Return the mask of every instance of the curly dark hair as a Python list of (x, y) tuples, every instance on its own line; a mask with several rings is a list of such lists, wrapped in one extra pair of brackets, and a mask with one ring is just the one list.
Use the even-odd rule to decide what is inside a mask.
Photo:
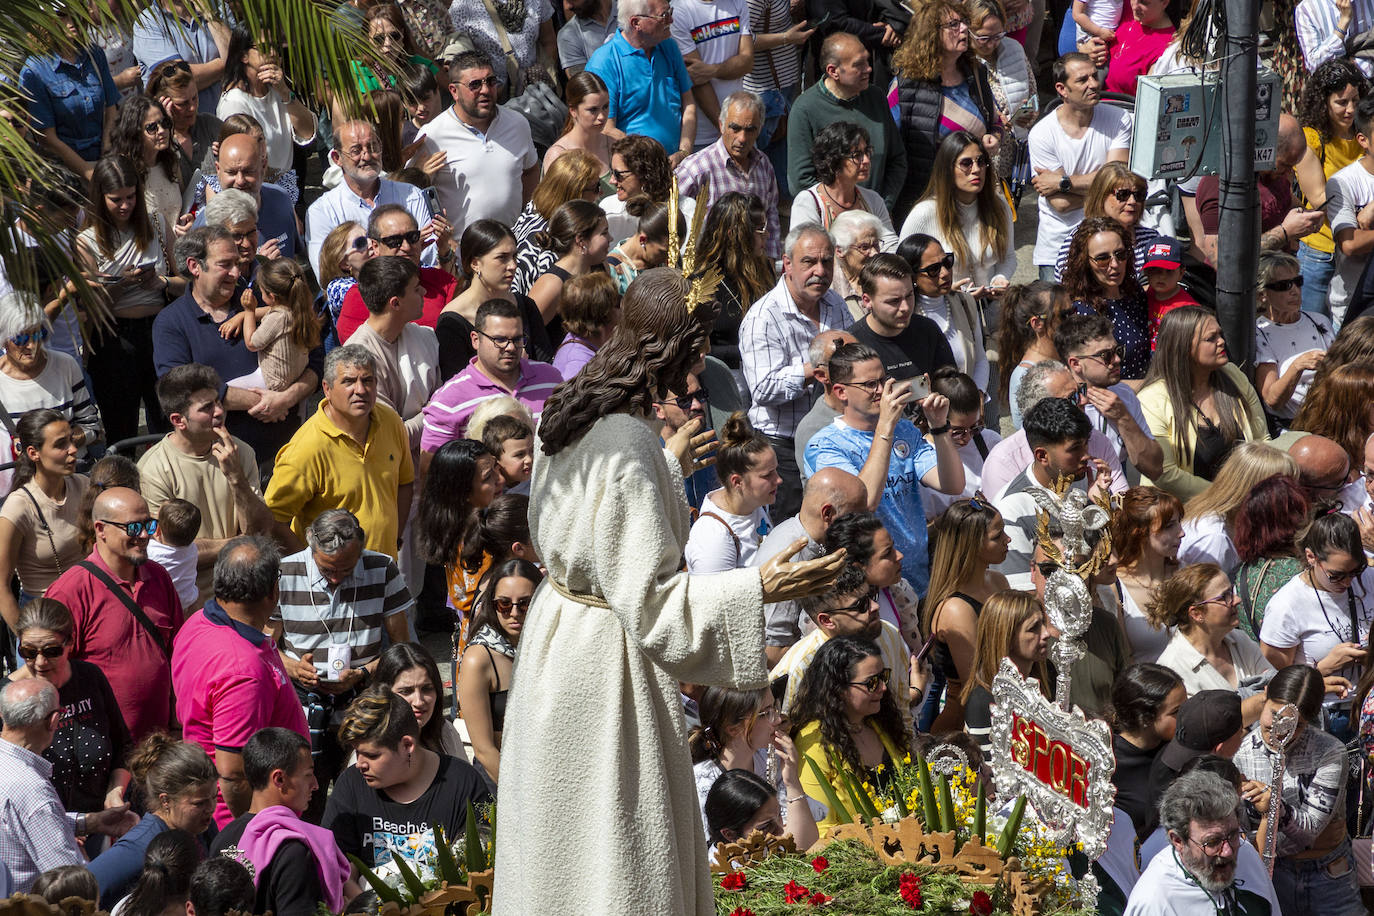
[[(143, 159), (143, 122), (149, 110), (156, 110), (164, 120), (169, 116), (156, 99), (142, 94), (134, 94), (124, 100), (118, 105), (115, 124), (111, 132), (109, 153), (127, 158), (139, 171), (141, 176), (146, 178), (147, 169)], [(175, 182), (180, 180), (175, 151), (170, 146), (158, 154), (157, 163), (162, 167), (167, 178)]]
[(656, 268), (640, 273), (627, 290), (622, 301), (622, 317), (612, 336), (575, 377), (556, 388), (544, 406), (540, 426), (543, 452), (554, 456), (581, 438), (597, 419), (627, 408), (650, 412), (655, 398), (662, 400), (669, 391), (686, 391), (686, 377), (707, 346), (717, 309), (708, 301), (689, 313), (685, 307), (690, 285), (679, 271), (669, 268)]
[(1329, 142), (1333, 137), (1328, 104), (1330, 96), (1343, 90), (1348, 86), (1355, 86), (1360, 97), (1367, 95), (1370, 89), (1369, 81), (1354, 63), (1344, 57), (1326, 61), (1308, 75), (1302, 95), (1299, 112), (1299, 120), (1302, 126), (1316, 130), (1323, 144)]
[(665, 201), (669, 198), (672, 176), (672, 168), (663, 146), (651, 138), (640, 135), (629, 135), (611, 144), (611, 155), (620, 155), (624, 160), (628, 171), (639, 179), (642, 191), (656, 201)]
[(866, 129), (855, 123), (847, 121), (837, 121), (827, 125), (815, 135), (810, 149), (816, 176), (821, 184), (828, 185), (834, 182), (838, 173), (856, 148), (869, 145), (870, 137)]
[[(810, 722), (818, 720), (824, 746), (855, 774), (862, 774), (864, 769), (846, 717), (844, 701), (856, 665), (865, 659), (882, 655), (876, 642), (861, 637), (838, 636), (825, 641), (805, 671), (793, 711), (794, 737)], [(890, 691), (883, 692), (880, 709), (870, 720), (901, 749), (910, 745), (911, 733)]]
[(1074, 233), (1063, 273), (1063, 281), (1071, 300), (1087, 302), (1096, 308), (1103, 291), (1090, 264), (1087, 252), (1089, 239), (1102, 232), (1112, 232), (1118, 235), (1126, 252), (1126, 261), (1121, 291), (1124, 296), (1131, 297), (1140, 295), (1142, 291), (1136, 276), (1132, 235), (1120, 222), (1109, 217), (1092, 217), (1084, 220)]

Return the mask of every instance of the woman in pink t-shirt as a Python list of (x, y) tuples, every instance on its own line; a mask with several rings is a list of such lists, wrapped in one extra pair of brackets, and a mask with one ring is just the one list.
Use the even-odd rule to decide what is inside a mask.
[(1135, 96), (1138, 76), (1146, 73), (1167, 47), (1175, 32), (1175, 26), (1167, 12), (1167, 0), (1130, 0), (1129, 6), (1134, 19), (1123, 21), (1118, 31), (1116, 43), (1112, 46), (1105, 85), (1106, 90)]

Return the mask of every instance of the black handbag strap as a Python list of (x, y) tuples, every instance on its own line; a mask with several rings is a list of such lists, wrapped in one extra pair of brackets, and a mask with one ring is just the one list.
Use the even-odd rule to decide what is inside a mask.
[(84, 560), (76, 564), (86, 570), (102, 583), (111, 592), (118, 597), (138, 622), (152, 638), (166, 657), (170, 660), (171, 652), (162, 634), (140, 606), (101, 569), (89, 561)]

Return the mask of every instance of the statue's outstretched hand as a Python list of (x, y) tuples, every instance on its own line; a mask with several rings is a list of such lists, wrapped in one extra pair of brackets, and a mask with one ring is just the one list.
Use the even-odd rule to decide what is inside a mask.
[(806, 538), (800, 538), (760, 568), (764, 603), (772, 603), (799, 598), (822, 591), (832, 583), (838, 575), (844, 563), (846, 551), (842, 549), (811, 561), (789, 562), (807, 543)]
[(701, 417), (691, 419), (680, 427), (665, 443), (666, 448), (678, 459), (685, 479), (698, 471), (715, 463), (715, 456), (711, 454), (717, 447), (715, 429), (708, 426), (705, 432), (698, 432), (704, 422)]

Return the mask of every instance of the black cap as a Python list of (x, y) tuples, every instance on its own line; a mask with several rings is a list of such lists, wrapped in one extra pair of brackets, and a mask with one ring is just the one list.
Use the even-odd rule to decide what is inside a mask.
[(1177, 773), (1191, 759), (1212, 753), (1218, 745), (1230, 739), (1243, 728), (1243, 722), (1240, 697), (1236, 692), (1218, 689), (1201, 691), (1186, 700), (1179, 709), (1175, 736), (1165, 747), (1161, 753), (1162, 762)]

